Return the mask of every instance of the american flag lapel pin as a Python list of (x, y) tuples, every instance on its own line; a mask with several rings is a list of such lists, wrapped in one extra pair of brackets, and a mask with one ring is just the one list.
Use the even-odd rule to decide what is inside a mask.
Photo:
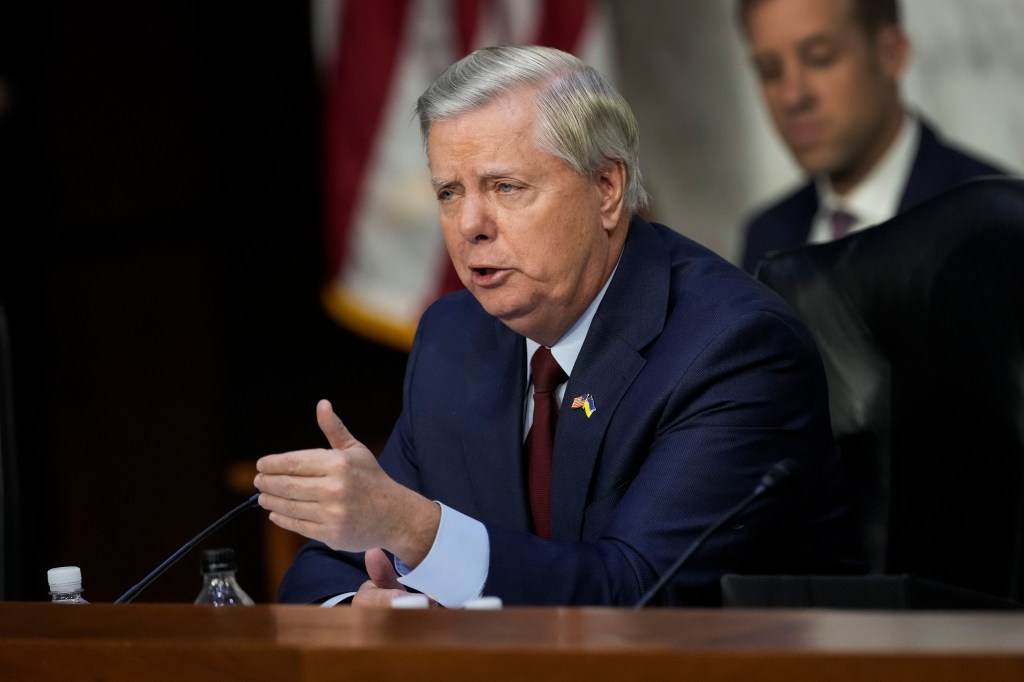
[(596, 412), (596, 405), (592, 395), (590, 394), (586, 394), (575, 397), (572, 402), (571, 409), (583, 409), (588, 419)]

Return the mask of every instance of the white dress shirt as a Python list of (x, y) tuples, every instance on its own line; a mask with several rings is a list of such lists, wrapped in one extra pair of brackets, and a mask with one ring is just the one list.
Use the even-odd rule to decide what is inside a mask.
[(891, 219), (898, 212), (899, 204), (909, 178), (920, 141), (920, 123), (906, 113), (894, 143), (867, 177), (844, 197), (835, 193), (827, 177), (819, 176), (814, 179), (819, 200), (819, 208), (814, 219), (808, 243), (821, 243), (833, 240), (830, 220), (832, 213), (839, 209), (856, 217), (848, 233), (855, 232)]

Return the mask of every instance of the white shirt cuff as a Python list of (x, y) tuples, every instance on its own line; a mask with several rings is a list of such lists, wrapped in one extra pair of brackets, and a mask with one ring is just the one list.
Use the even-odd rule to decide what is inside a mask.
[(489, 539), (486, 528), (482, 523), (438, 502), (441, 509), (441, 517), (438, 530), (433, 544), (427, 555), (416, 568), (409, 570), (407, 566), (396, 560), (396, 567), (401, 575), (399, 582), (427, 595), (447, 608), (457, 608), (481, 596), (489, 568)]

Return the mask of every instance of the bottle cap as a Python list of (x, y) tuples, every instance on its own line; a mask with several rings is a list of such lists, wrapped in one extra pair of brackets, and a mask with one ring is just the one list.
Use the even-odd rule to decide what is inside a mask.
[(66, 566), (49, 569), (46, 573), (49, 585), (51, 591), (58, 592), (64, 592), (78, 590), (82, 589), (82, 577), (80, 568), (77, 566)]
[(396, 609), (425, 609), (429, 608), (429, 600), (427, 596), (422, 594), (408, 594), (394, 597), (391, 602), (391, 608)]
[(211, 573), (233, 571), (237, 570), (237, 567), (234, 548), (220, 548), (218, 549), (203, 550), (202, 555), (202, 573)]
[(463, 608), (469, 610), (485, 610), (500, 609), (504, 606), (501, 597), (491, 596), (484, 596), (469, 601), (464, 604)]

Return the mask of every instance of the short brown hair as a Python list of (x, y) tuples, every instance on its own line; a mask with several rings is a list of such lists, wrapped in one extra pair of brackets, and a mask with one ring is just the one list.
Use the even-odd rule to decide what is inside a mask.
[[(901, 12), (898, 0), (851, 0), (854, 19), (863, 27), (868, 35), (872, 35), (879, 29), (886, 26), (899, 26), (901, 22)], [(739, 0), (737, 18), (740, 26), (746, 34), (746, 19), (751, 9), (766, 0)]]

